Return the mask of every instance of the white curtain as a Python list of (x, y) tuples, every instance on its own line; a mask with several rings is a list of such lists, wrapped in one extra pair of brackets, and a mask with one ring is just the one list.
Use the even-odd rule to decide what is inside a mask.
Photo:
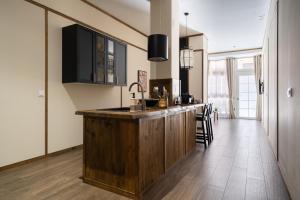
[(262, 102), (261, 95), (259, 95), (259, 80), (261, 80), (261, 68), (262, 62), (261, 55), (256, 55), (258, 56), (254, 56), (254, 65), (255, 75), (256, 89), (257, 93), (256, 110), (256, 119), (260, 121), (261, 121), (262, 109), (262, 105), (261, 100)]
[(229, 116), (229, 112), (228, 91), (228, 87), (226, 65), (226, 60), (220, 60), (216, 61), (213, 60), (209, 61), (208, 78), (208, 101), (214, 105), (214, 108), (217, 108), (220, 116), (223, 117), (227, 117)]
[(236, 76), (235, 71), (235, 59), (233, 58), (227, 58), (226, 61), (226, 66), (227, 74), (226, 72), (228, 84), (229, 108), (229, 118), (232, 119), (236, 118), (235, 109), (235, 103), (234, 99), (235, 89)]

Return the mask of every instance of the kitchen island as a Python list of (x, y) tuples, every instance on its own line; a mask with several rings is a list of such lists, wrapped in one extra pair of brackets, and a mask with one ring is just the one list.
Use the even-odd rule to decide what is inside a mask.
[(170, 107), (165, 109), (148, 109), (144, 111), (129, 112), (129, 108), (100, 109), (96, 110), (78, 111), (75, 114), (84, 116), (83, 151), (83, 182), (132, 198), (140, 198), (146, 190), (154, 184), (161, 177), (167, 174), (168, 170), (178, 162), (191, 153), (195, 148), (195, 143), (196, 123), (195, 114), (204, 104), (195, 104), (191, 105)]

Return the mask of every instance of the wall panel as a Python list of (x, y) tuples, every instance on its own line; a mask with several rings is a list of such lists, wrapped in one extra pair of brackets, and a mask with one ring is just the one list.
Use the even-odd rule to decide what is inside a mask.
[(24, 1), (13, 0), (9, 1), (0, 1), (0, 22), (1, 26), (0, 33), (0, 92), (1, 90), (0, 102), (0, 167), (24, 160), (43, 155), (44, 153), (44, 119), (44, 107), (45, 99), (42, 97), (38, 98), (38, 90), (44, 90), (45, 80), (45, 58), (44, 53), (45, 45), (44, 28), (45, 22), (44, 17), (45, 11)]

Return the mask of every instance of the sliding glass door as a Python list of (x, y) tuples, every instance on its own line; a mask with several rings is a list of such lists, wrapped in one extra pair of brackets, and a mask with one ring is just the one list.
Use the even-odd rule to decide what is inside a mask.
[(249, 57), (251, 58), (241, 58), (237, 59), (237, 84), (236, 82), (237, 88), (237, 116), (238, 118), (255, 119), (256, 117), (256, 95), (257, 97), (255, 79), (254, 65), (254, 61), (253, 57)]

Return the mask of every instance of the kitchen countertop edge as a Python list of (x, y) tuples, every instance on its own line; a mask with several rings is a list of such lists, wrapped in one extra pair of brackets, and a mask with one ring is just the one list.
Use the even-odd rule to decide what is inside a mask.
[(151, 117), (160, 116), (178, 113), (179, 112), (184, 112), (191, 109), (195, 109), (199, 107), (206, 105), (202, 103), (198, 103), (200, 104), (191, 104), (175, 106), (171, 106), (163, 109), (157, 108), (144, 111), (128, 112), (117, 111), (106, 109), (100, 109), (88, 110), (76, 111), (75, 113), (76, 115), (80, 115), (94, 117), (111, 118), (132, 119), (137, 119)]

